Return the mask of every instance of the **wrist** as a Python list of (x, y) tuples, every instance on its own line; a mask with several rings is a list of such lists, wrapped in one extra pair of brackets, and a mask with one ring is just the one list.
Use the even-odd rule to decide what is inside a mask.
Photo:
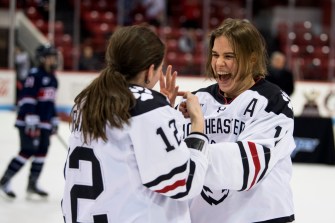
[(199, 119), (192, 120), (191, 125), (191, 132), (197, 132), (204, 133), (204, 120), (203, 118), (199, 118)]

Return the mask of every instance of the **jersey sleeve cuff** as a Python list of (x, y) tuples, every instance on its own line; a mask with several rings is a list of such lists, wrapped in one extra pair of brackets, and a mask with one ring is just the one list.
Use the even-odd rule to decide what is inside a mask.
[(186, 137), (184, 141), (185, 141), (186, 145), (191, 149), (194, 149), (199, 151), (205, 154), (207, 154), (208, 137), (204, 134), (199, 132), (192, 132), (191, 134)]
[(208, 135), (203, 134), (205, 133), (198, 132), (194, 131), (196, 132), (191, 132), (188, 136), (188, 137), (192, 137), (192, 136), (196, 135), (196, 137), (201, 137), (201, 136), (205, 138), (207, 141), (208, 143), (209, 140), (207, 136)]

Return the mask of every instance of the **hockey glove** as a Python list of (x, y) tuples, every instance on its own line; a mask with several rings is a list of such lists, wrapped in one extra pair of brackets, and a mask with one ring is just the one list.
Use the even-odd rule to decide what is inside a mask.
[(51, 126), (52, 124), (51, 134), (56, 134), (58, 130), (59, 120), (59, 118), (57, 117), (55, 117), (51, 119)]
[(29, 136), (33, 138), (38, 137), (40, 134), (40, 130), (38, 126), (40, 120), (39, 116), (35, 115), (27, 115), (25, 118), (25, 133)]

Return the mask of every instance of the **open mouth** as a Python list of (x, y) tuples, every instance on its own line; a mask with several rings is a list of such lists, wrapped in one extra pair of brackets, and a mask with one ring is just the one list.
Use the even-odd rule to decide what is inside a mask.
[(232, 73), (224, 72), (217, 72), (217, 79), (219, 79), (221, 81), (226, 81), (232, 78)]

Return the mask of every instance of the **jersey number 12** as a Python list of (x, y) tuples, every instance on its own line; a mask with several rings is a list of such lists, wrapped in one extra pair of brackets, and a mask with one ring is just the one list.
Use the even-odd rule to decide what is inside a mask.
[[(160, 135), (167, 147), (166, 150), (168, 152), (175, 149), (176, 148), (172, 145), (171, 144), (168, 139), (162, 128), (161, 127), (157, 129), (156, 134), (159, 135)], [(170, 121), (169, 122), (169, 127), (174, 129), (173, 130), (174, 136), (178, 144), (179, 146), (181, 142), (182, 141), (178, 139), (178, 131), (176, 127), (176, 123), (174, 119)]]

